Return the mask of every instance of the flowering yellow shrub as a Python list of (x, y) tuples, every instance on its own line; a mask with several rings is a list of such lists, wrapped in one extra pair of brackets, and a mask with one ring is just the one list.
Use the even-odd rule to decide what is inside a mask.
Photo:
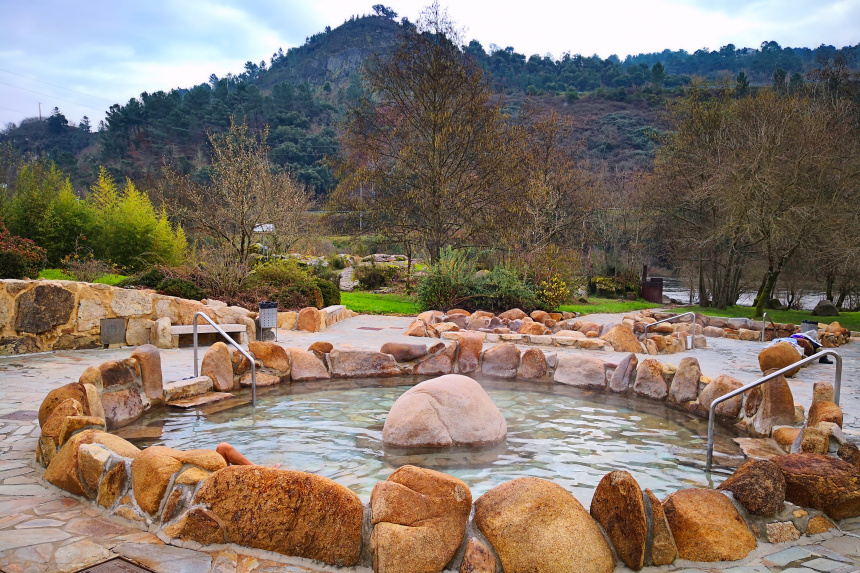
[(541, 302), (547, 310), (555, 310), (562, 304), (567, 301), (570, 296), (570, 290), (566, 282), (554, 274), (548, 281), (541, 281), (536, 294)]

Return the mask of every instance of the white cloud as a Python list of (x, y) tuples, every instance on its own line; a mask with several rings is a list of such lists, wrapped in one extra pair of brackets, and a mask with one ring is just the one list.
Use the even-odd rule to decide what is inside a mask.
[[(4, 34), (0, 36), (0, 68), (90, 95), (75, 93), (0, 71), (0, 124), (36, 114), (41, 100), (43, 112), (57, 105), (73, 122), (86, 114), (97, 123), (110, 103), (124, 103), (144, 90), (150, 92), (204, 83), (211, 74), (241, 73), (245, 61), (267, 60), (279, 48), (297, 45), (327, 25), (337, 27), (350, 16), (371, 13), (374, 0), (363, 4), (350, 0), (259, 0), (252, 2), (237, 0), (153, 0), (141, 2), (38, 0), (34, 2), (7, 2), (4, 6)], [(449, 15), (466, 29), (465, 38), (514, 47), (518, 52), (560, 55), (564, 52), (621, 56), (667, 49), (716, 49), (725, 44), (756, 47), (764, 40), (774, 40), (783, 45), (815, 47), (824, 42), (839, 46), (858, 42), (856, 24), (860, 19), (860, 0), (619, 0), (524, 3), (520, 0), (472, 1), (448, 2)], [(381, 0), (414, 22), (430, 0)]]

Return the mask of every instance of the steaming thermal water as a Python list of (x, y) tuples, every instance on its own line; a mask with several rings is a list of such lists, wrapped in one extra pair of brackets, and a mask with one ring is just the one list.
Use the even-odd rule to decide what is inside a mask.
[[(572, 492), (586, 507), (598, 482), (607, 472), (624, 469), (632, 473), (642, 487), (652, 489), (658, 498), (684, 487), (709, 485), (702, 464), (707, 434), (707, 422), (646, 400), (587, 393), (557, 384), (516, 383), (480, 380), (506, 419), (509, 430), (505, 442), (490, 447), (405, 450), (382, 445), (382, 427), (391, 405), (409, 386), (391, 386), (404, 380), (325, 381), (260, 390), (256, 411), (248, 404), (220, 411), (217, 403), (202, 411), (159, 409), (140, 421), (150, 435), (162, 428), (160, 440), (136, 441), (140, 445), (163, 445), (179, 449), (213, 448), (222, 441), (231, 443), (255, 463), (310, 472), (331, 478), (367, 500), (376, 481), (383, 480), (401, 465), (410, 464), (449, 473), (466, 482), (475, 498), (491, 488), (511, 479), (528, 476), (552, 480)], [(733, 450), (729, 434), (720, 431), (718, 449)]]

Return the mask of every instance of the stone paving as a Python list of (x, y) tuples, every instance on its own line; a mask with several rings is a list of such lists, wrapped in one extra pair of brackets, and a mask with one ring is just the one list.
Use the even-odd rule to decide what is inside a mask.
[[(95, 507), (43, 482), (33, 458), (40, 430), (36, 418), (40, 403), (49, 390), (76, 380), (87, 366), (130, 355), (130, 348), (0, 357), (0, 572), (72, 572), (120, 555), (156, 572), (223, 573), (305, 572), (338, 571), (315, 563), (237, 546), (223, 546), (205, 551), (169, 546), (152, 533), (137, 528), (130, 522), (107, 516)], [(645, 569), (650, 572), (701, 573), (719, 571), (735, 573), (831, 573), (860, 572), (860, 517), (841, 521), (840, 529), (801, 539), (790, 544), (762, 544), (742, 562), (701, 564), (678, 561), (670, 566)], [(376, 350), (386, 341), (421, 342), (402, 335), (411, 318), (361, 316), (337, 324), (322, 333), (279, 331), (277, 340), (286, 346), (306, 346), (316, 340), (326, 340), (341, 348)], [(746, 383), (760, 377), (756, 357), (762, 344), (709, 338), (709, 348), (693, 351), (706, 375), (713, 376), (726, 371)], [(860, 438), (860, 345), (856, 341), (838, 350), (846, 359), (843, 372), (842, 400), (846, 433), (854, 442)], [(192, 349), (183, 348), (161, 351), (166, 382), (192, 376)], [(814, 381), (832, 379), (832, 366), (816, 365), (804, 370), (790, 385), (797, 401), (808, 405)], [(594, 321), (619, 320), (619, 316), (601, 315)], [(678, 361), (682, 356), (659, 356), (660, 361)], [(612, 353), (591, 352), (605, 360), (612, 360)], [(557, 348), (558, 353), (588, 351)], [(621, 563), (615, 571), (628, 571)]]

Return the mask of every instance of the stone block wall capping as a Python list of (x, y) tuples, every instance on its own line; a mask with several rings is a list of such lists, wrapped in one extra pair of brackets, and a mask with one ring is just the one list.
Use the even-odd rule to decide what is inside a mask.
[[(243, 324), (219, 324), (218, 327), (222, 331), (228, 333), (238, 333), (239, 344), (247, 344), (248, 340), (247, 325)], [(178, 345), (178, 336), (183, 335), (194, 334), (193, 325), (171, 325), (170, 330), (171, 337), (177, 337), (177, 347)], [(197, 334), (210, 334), (220, 332), (214, 326), (206, 324), (202, 324), (197, 327)]]
[(719, 404), (753, 389), (773, 379), (787, 374), (796, 368), (810, 362), (819, 360), (824, 355), (833, 356), (836, 360), (834, 376), (834, 402), (838, 407), (841, 384), (842, 358), (838, 353), (831, 349), (821, 349), (818, 353), (777, 371), (772, 372), (753, 382), (723, 395), (713, 400), (709, 408), (708, 425), (708, 441), (706, 465), (706, 471), (710, 472), (712, 465), (714, 438), (714, 426), (716, 418), (716, 409)]
[[(229, 332), (238, 332), (240, 344), (256, 337), (254, 322), (257, 313), (216, 300), (197, 301), (162, 295), (147, 289), (126, 289), (109, 285), (59, 280), (22, 280), (2, 279), (0, 283), (0, 356), (58, 350), (101, 348), (101, 324), (103, 320), (122, 320), (125, 324), (123, 339), (113, 344), (132, 346), (151, 344), (164, 349), (179, 346), (180, 336), (190, 335), (191, 318), (195, 312), (203, 312)], [(313, 331), (318, 331), (355, 315), (341, 304), (316, 311)], [(295, 329), (296, 321), (280, 317), (292, 313), (279, 313), (279, 328)], [(215, 332), (201, 328), (200, 333)]]

